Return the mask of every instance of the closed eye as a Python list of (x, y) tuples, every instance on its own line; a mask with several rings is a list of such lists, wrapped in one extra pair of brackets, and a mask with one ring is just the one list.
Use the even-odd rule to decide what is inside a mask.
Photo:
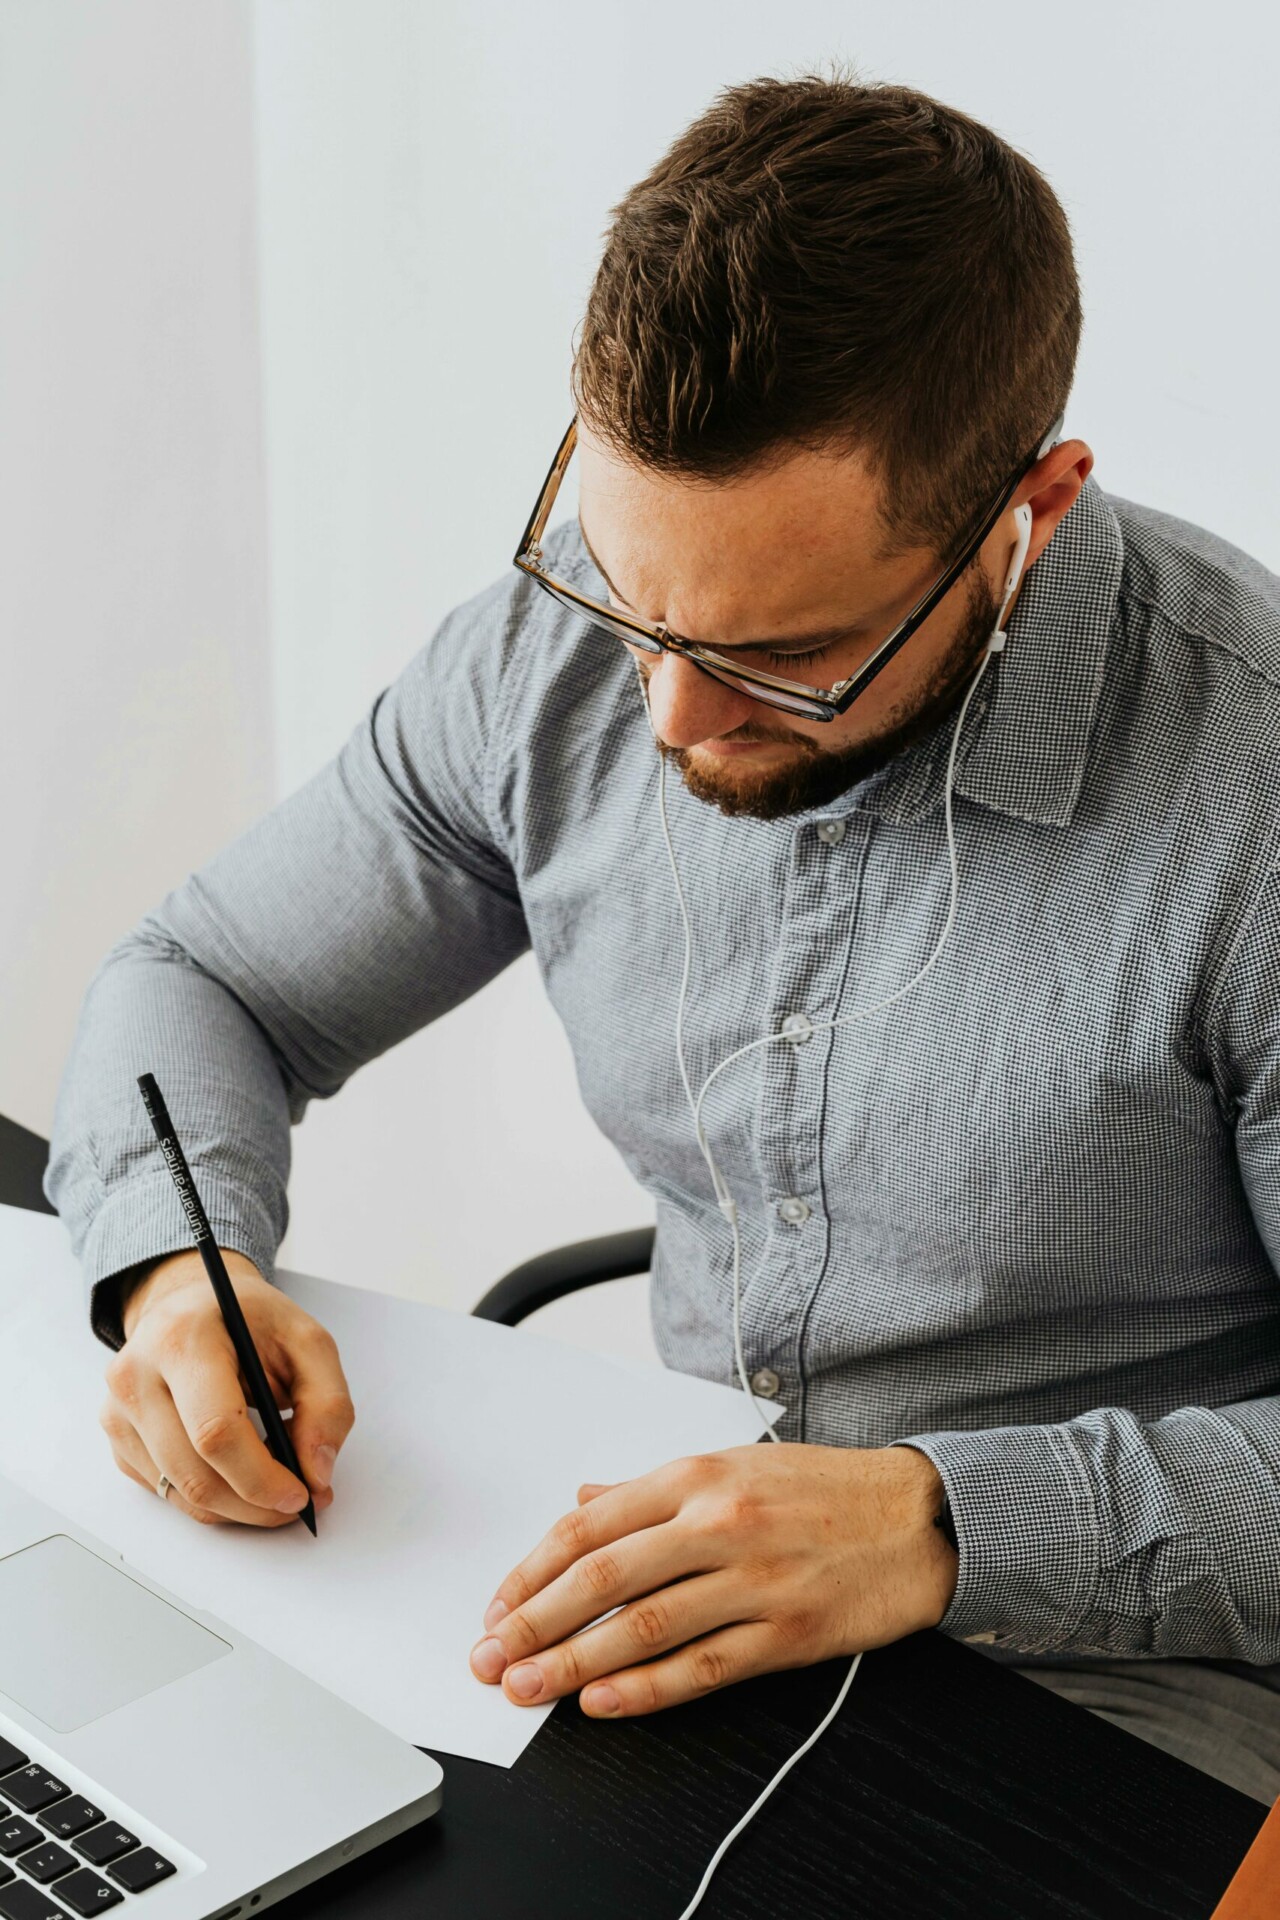
[(766, 656), (770, 663), (780, 669), (788, 669), (810, 664), (821, 659), (831, 650), (824, 646), (806, 651), (789, 651), (785, 653), (769, 651)]

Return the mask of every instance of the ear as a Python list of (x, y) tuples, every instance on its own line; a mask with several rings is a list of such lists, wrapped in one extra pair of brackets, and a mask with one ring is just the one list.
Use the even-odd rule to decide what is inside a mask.
[(1058, 443), (1042, 456), (1024, 478), (1013, 499), (1013, 506), (1029, 505), (1032, 513), (1032, 526), (1025, 567), (1029, 567), (1048, 544), (1059, 523), (1074, 503), (1094, 464), (1093, 452), (1082, 440), (1074, 439)]

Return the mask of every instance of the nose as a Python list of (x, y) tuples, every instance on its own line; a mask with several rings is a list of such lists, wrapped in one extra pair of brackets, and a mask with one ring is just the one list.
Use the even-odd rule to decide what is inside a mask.
[(649, 707), (654, 729), (664, 743), (673, 748), (688, 748), (730, 732), (758, 714), (758, 703), (677, 655), (665, 652), (648, 674)]

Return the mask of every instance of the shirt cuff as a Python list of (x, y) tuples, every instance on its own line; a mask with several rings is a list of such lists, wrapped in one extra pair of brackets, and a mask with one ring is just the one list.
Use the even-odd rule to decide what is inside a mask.
[[(166, 1168), (162, 1175), (140, 1177), (114, 1189), (95, 1212), (79, 1253), (91, 1328), (100, 1341), (117, 1351), (125, 1339), (120, 1321), (121, 1284), (127, 1270), (181, 1251), (197, 1250), (174, 1183)], [(217, 1245), (243, 1253), (269, 1282), (273, 1280), (277, 1246), (273, 1225), (265, 1206), (253, 1193), (205, 1170), (195, 1169), (199, 1192)]]
[(892, 1443), (912, 1446), (926, 1455), (937, 1468), (949, 1499), (958, 1541), (958, 1576), (952, 1601), (938, 1628), (953, 1638), (1029, 1653), (1079, 1647), (1079, 1628), (1092, 1609), (1102, 1575), (1101, 1530), (1092, 1488), (1083, 1464), (1061, 1427), (1045, 1425), (913, 1435)]

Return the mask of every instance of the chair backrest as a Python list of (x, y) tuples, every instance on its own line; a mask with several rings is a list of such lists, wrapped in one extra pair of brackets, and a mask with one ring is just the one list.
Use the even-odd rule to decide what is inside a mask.
[(523, 1263), (494, 1284), (472, 1310), (473, 1315), (513, 1327), (531, 1313), (565, 1295), (599, 1283), (648, 1272), (656, 1232), (651, 1226), (563, 1246)]

